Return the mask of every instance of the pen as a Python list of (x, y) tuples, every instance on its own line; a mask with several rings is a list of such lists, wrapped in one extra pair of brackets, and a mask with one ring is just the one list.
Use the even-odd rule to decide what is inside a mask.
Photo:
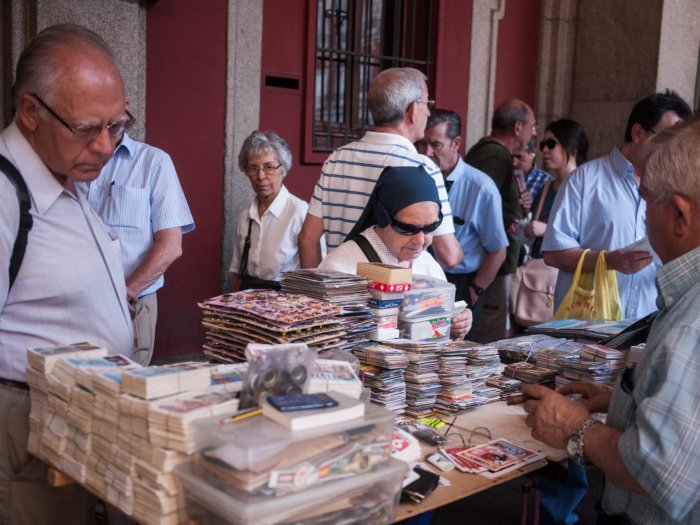
[(228, 418), (224, 418), (220, 420), (220, 424), (224, 424), (239, 421), (262, 413), (262, 408), (253, 408), (241, 413)]

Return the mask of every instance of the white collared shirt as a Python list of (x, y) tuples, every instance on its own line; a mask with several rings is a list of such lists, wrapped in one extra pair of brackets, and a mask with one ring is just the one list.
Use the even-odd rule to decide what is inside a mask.
[(305, 202), (291, 194), (283, 184), (280, 191), (261, 218), (258, 213), (257, 199), (254, 198), (249, 208), (242, 211), (239, 217), (233, 241), (233, 253), (229, 271), (238, 274), (243, 249), (248, 230), (249, 219), (252, 219), (251, 232), (251, 243), (248, 258), (247, 274), (261, 279), (279, 281), (283, 272), (300, 268), (297, 241), (297, 237), (305, 218), (308, 206)]
[(0, 153), (7, 157), (21, 172), (31, 196), (33, 226), (29, 234), (25, 256), (13, 286), (9, 291), (9, 263), (19, 224), (19, 204), (14, 187), (4, 175), (0, 175), (0, 377), (25, 382), (26, 348), (87, 341), (106, 347), (111, 354), (131, 355), (133, 343), (132, 325), (127, 305), (125, 280), (120, 258), (119, 241), (112, 238), (80, 192), (74, 195), (64, 189), (46, 167), (13, 122), (0, 136)]

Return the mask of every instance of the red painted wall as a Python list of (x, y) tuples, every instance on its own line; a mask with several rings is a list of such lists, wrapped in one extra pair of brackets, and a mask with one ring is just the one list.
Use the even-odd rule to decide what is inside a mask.
[(436, 107), (453, 110), (459, 114), (462, 119), (462, 137), (464, 142), (468, 109), (469, 75), (469, 59), (471, 51), (471, 35), (473, 4), (473, 0), (442, 0), (439, 5), (439, 28), (437, 32), (436, 66), (435, 86), (429, 86), (429, 90), (436, 102)]
[(159, 292), (159, 309), (155, 357), (200, 351), (203, 340), (200, 311), (196, 301), (218, 294), (220, 289), (220, 268), (222, 251), (223, 209), (225, 93), (227, 1), (223, 0), (169, 0), (149, 3), (147, 14), (147, 77), (146, 118), (147, 142), (168, 152), (172, 157), (196, 224), (196, 229), (183, 237), (183, 256), (170, 267), (165, 276), (165, 286)]
[(506, 2), (506, 8), (504, 16), (499, 26), (498, 41), (496, 79), (494, 98), (494, 107), (506, 99), (519, 98), (532, 106), (535, 102), (536, 80), (540, 25), (540, 0), (518, 0)]
[[(272, 129), (289, 142), (293, 157), (293, 166), (284, 183), (291, 192), (305, 200), (309, 199), (320, 174), (320, 164), (303, 164), (303, 142), (306, 78), (305, 62), (306, 58), (308, 30), (308, 11), (307, 0), (265, 0), (263, 9), (262, 62), (260, 126), (262, 130)], [(267, 76), (290, 78), (298, 81), (298, 89), (265, 86)]]

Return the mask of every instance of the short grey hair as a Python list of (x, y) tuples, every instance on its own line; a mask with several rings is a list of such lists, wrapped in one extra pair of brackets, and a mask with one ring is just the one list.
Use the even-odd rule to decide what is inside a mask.
[(105, 41), (94, 32), (82, 26), (75, 24), (59, 24), (48, 27), (36, 35), (21, 53), (16, 67), (15, 80), (13, 88), (13, 102), (16, 109), (21, 96), (27, 93), (37, 93), (51, 103), (57, 83), (62, 74), (58, 58), (61, 51), (67, 48), (85, 51), (90, 51), (102, 53), (111, 60), (117, 70), (120, 70), (113, 52)]
[(700, 114), (692, 118), (655, 134), (646, 144), (647, 149), (650, 153), (646, 160), (645, 167), (641, 180), (641, 188), (646, 199), (657, 204), (663, 204), (669, 201), (673, 195), (681, 195), (688, 198), (700, 209)]
[(289, 144), (282, 138), (273, 131), (268, 131), (264, 132), (256, 130), (251, 133), (245, 140), (238, 155), (238, 166), (243, 173), (248, 165), (248, 160), (252, 156), (270, 152), (274, 153), (280, 163), (285, 174), (291, 170), (292, 164), (292, 154)]
[(371, 83), (368, 94), (367, 103), (375, 125), (395, 125), (401, 122), (409, 105), (414, 102), (423, 98), (422, 86), (428, 78), (420, 71), (413, 68), (391, 68), (381, 72)]

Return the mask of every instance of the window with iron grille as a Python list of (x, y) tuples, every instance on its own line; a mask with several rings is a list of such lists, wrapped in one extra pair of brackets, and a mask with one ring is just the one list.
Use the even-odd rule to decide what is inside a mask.
[(313, 81), (313, 108), (312, 151), (317, 152), (330, 151), (360, 137), (371, 124), (371, 117), (367, 109), (366, 98), (371, 80), (382, 70), (393, 67), (413, 67), (422, 71), (430, 78), (431, 52), (431, 30), (434, 25), (433, 17), (437, 11), (436, 0), (316, 0), (316, 29)]

